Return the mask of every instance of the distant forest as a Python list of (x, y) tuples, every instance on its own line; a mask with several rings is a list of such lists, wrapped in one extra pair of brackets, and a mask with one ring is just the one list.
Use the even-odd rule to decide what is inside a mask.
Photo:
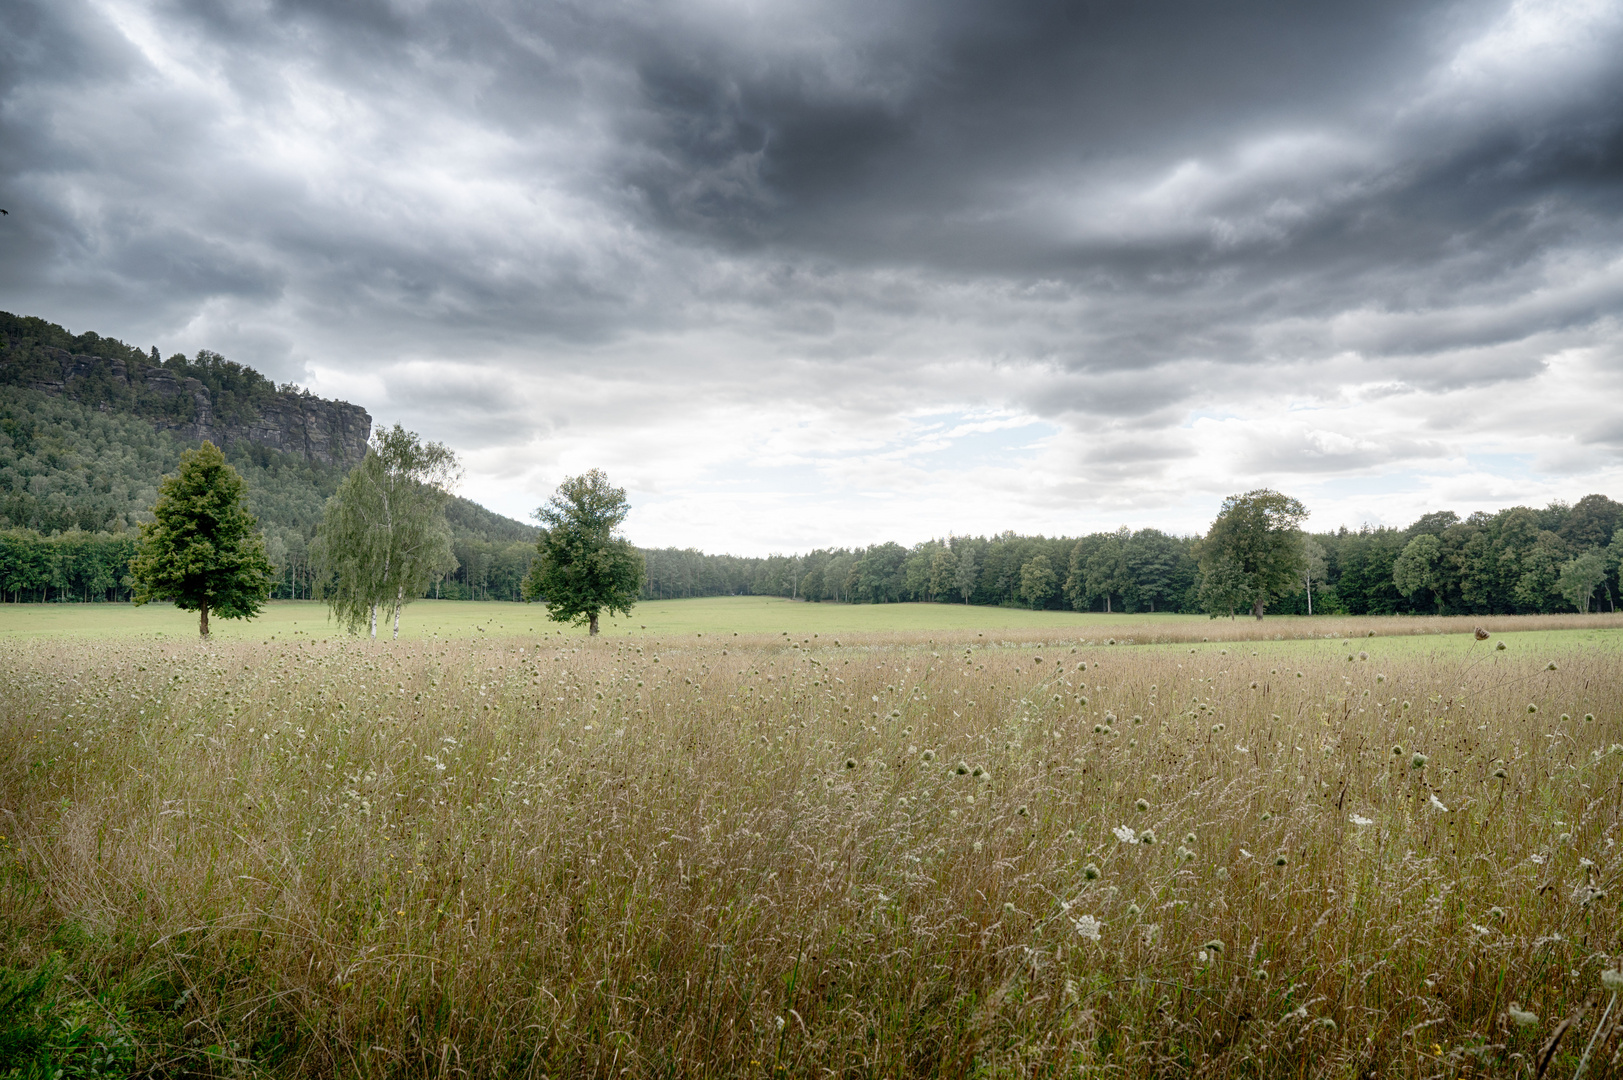
[[(805, 555), (749, 559), (673, 549), (649, 550), (646, 599), (743, 593), (856, 603), (930, 601), (1106, 612), (1199, 612), (1198, 537), (1173, 537), (1153, 529), (1123, 531), (1053, 538), (1006, 533), (993, 537), (953, 537), (906, 547), (891, 542), (866, 548), (817, 550)], [(1268, 604), (1270, 614), (1306, 614), (1310, 583), (1315, 614), (1495, 614), (1575, 611), (1563, 592), (1563, 571), (1586, 558), (1604, 570), (1589, 609), (1615, 610), (1623, 548), (1623, 505), (1603, 495), (1588, 495), (1571, 507), (1557, 502), (1543, 509), (1519, 507), (1462, 518), (1452, 511), (1429, 513), (1405, 529), (1382, 527), (1309, 534), (1305, 539), (1307, 569), (1299, 589)], [(1426, 584), (1406, 596), (1396, 582), (1398, 564), (1407, 549), (1411, 565), (1424, 559)]]
[[(45, 346), (147, 369), (159, 365), (155, 350), (147, 352), (92, 333), (75, 335), (52, 323), (0, 313), (0, 598), (10, 602), (128, 600), (136, 524), (149, 518), (161, 477), (176, 470), (181, 452), (195, 445), (160, 427), (188, 419), (189, 398), (158, 398), (94, 382), (67, 394), (38, 389), (38, 350)], [(1015, 533), (812, 551), (798, 556), (742, 557), (671, 548), (646, 550), (645, 600), (722, 595), (773, 595), (822, 602), (869, 603), (916, 601), (1121, 612), (1198, 612), (1199, 538), (1126, 530), (1075, 537), (1022, 536)], [(1300, 589), (1270, 603), (1269, 612), (1292, 614), (1314, 612), (1347, 614), (1556, 612), (1576, 610), (1568, 585), (1578, 569), (1596, 582), (1590, 609), (1615, 610), (1623, 551), (1623, 503), (1591, 494), (1572, 506), (1518, 507), (1460, 518), (1450, 510), (1428, 514), (1405, 529), (1371, 528), (1311, 534), (1305, 542), (1307, 570)], [(222, 449), (249, 484), (250, 507), (260, 520), (270, 558), (281, 574), (276, 598), (307, 598), (316, 591), (307, 552), (327, 500), (343, 478), (342, 469), (239, 439)], [(517, 601), (534, 553), (538, 529), (457, 497), (446, 510), (458, 569), (427, 592), (431, 597)], [(161, 361), (163, 369), (202, 382), (216, 417), (246, 418), (280, 389), (253, 370), (205, 352)]]

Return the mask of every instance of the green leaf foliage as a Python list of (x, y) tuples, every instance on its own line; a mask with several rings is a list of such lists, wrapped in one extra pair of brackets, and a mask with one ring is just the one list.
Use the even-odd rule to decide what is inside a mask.
[(614, 533), (630, 509), (624, 489), (614, 488), (600, 470), (564, 480), (548, 503), (539, 508), (536, 517), (545, 525), (537, 544), (538, 556), (523, 587), (526, 600), (544, 599), (552, 621), (588, 625), (591, 633), (596, 635), (601, 612), (628, 614), (642, 587), (646, 570), (642, 553)]
[(1239, 603), (1248, 601), (1253, 614), (1260, 619), (1267, 604), (1275, 597), (1294, 590), (1303, 560), (1303, 537), (1299, 527), (1309, 512), (1298, 500), (1266, 488), (1227, 497), (1201, 546), (1201, 571), (1208, 582), (1222, 581), (1221, 587), (1202, 591), (1208, 612), (1233, 614)]
[(273, 579), (256, 520), (244, 504), (247, 484), (213, 444), (205, 441), (199, 449), (182, 454), (178, 474), (164, 480), (153, 513), (154, 521), (141, 525), (141, 544), (132, 566), (136, 586), (134, 599), (137, 604), (166, 599), (184, 610), (200, 611), (200, 635), (207, 637), (210, 612), (232, 620), (256, 615), (268, 597)]
[(451, 533), (443, 512), (459, 470), (454, 454), (440, 443), (425, 443), (398, 424), (374, 435), (364, 460), (346, 478), (327, 505), (314, 548), (315, 562), (332, 615), (354, 633), (367, 626), (375, 638), (379, 608), (393, 615), (397, 637), (400, 609), (455, 567)]

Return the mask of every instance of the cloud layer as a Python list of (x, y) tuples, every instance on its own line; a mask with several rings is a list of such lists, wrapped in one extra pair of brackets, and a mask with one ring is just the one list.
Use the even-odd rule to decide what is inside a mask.
[(0, 0), (0, 305), (167, 351), (209, 347), (457, 446), (470, 468), (468, 495), (523, 516), (566, 474), (599, 464), (632, 490), (637, 540), (745, 552), (1007, 529), (1073, 533), (1128, 524), (1201, 531), (1226, 493), (1275, 485), (1308, 502), (1316, 528), (1623, 490), (1623, 432), (1611, 407), (1623, 385), (1623, 12), (1610, 2), (1271, 4), (694, 0), (688, 4), (260, 0)]

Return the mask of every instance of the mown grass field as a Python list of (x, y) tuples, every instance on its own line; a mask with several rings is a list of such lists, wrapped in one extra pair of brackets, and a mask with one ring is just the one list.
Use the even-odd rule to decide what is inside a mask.
[[(300, 632), (319, 608), (286, 605), (285, 628), (211, 642), (128, 627), (0, 637), (0, 927), (5, 935), (0, 1044), (43, 1069), (233, 1076), (1530, 1076), (1561, 1021), (1596, 999), (1553, 1048), (1543, 1075), (1571, 1077), (1592, 1038), (1586, 1076), (1618, 1075), (1620, 1042), (1600, 973), (1618, 964), (1623, 850), (1623, 627), (1614, 619), (1483, 620), (1493, 637), (1478, 643), (1457, 620), (1079, 620), (969, 609), (1030, 624), (849, 628), (838, 619), (918, 619), (937, 605), (897, 610), (687, 601), (636, 609), (636, 636), (560, 637), (500, 615), (536, 609), (461, 604), (426, 637), (386, 645)], [(442, 605), (407, 609), (426, 628)]]
[[(1204, 615), (1111, 616), (944, 604), (853, 605), (804, 603), (773, 597), (713, 597), (639, 603), (629, 618), (605, 616), (601, 625), (607, 636), (652, 636), (689, 634), (884, 633), (979, 630), (1086, 633), (1147, 626), (1191, 628), (1211, 622)], [(0, 605), (0, 636), (196, 636), (197, 616), (168, 605), (86, 604)], [(418, 640), (482, 633), (585, 636), (585, 630), (549, 622), (542, 606), (511, 603), (419, 600), (403, 609), (401, 639)], [(264, 640), (271, 636), (348, 636), (328, 618), (325, 604), (313, 601), (275, 601), (253, 620), (211, 620), (214, 635), (233, 640)], [(390, 628), (380, 626), (380, 636), (387, 636)]]
[[(1089, 640), (1139, 644), (1247, 640), (1336, 640), (1367, 635), (1432, 638), (1468, 634), (1476, 625), (1511, 633), (1575, 630), (1598, 633), (1623, 627), (1623, 615), (1422, 618), (1408, 617), (1375, 618), (1326, 616), (1213, 619), (1200, 615), (1078, 613), (942, 604), (845, 605), (796, 602), (776, 597), (713, 597), (639, 603), (629, 618), (603, 617), (604, 637), (744, 636), (748, 637), (861, 635), (866, 639), (971, 638), (996, 634), (999, 641)], [(197, 615), (156, 603), (138, 607), (127, 604), (0, 604), (0, 639), (57, 638), (124, 638), (185, 641), (196, 637)], [(419, 600), (403, 609), (400, 640), (425, 641), (471, 637), (586, 637), (585, 629), (549, 622), (543, 606), (511, 603)], [(273, 601), (253, 620), (210, 620), (216, 640), (261, 642), (349, 637), (317, 601)], [(390, 627), (380, 626), (380, 641), (389, 637)]]

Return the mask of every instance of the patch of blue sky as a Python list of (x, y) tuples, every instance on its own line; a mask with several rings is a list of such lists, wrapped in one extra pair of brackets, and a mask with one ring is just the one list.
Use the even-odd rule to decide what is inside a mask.
[(1328, 478), (1320, 482), (1295, 485), (1305, 492), (1340, 499), (1401, 494), (1426, 488), (1435, 474), (1406, 467), (1389, 472), (1376, 472), (1358, 473)]
[(1471, 470), (1492, 475), (1497, 478), (1536, 479), (1546, 475), (1535, 467), (1536, 456), (1532, 453), (1468, 453), (1465, 459)]
[(1199, 422), (1204, 420), (1222, 423), (1239, 420), (1243, 421), (1249, 418), (1246, 413), (1235, 410), (1219, 410), (1195, 409), (1187, 413), (1180, 427), (1186, 430), (1194, 428)]
[(1050, 422), (1022, 415), (976, 413), (965, 411), (912, 417), (910, 421), (912, 429), (905, 437), (895, 440), (882, 454), (912, 459), (928, 469), (962, 469), (995, 465), (1012, 465), (1030, 460), (1060, 433), (1060, 428)]

